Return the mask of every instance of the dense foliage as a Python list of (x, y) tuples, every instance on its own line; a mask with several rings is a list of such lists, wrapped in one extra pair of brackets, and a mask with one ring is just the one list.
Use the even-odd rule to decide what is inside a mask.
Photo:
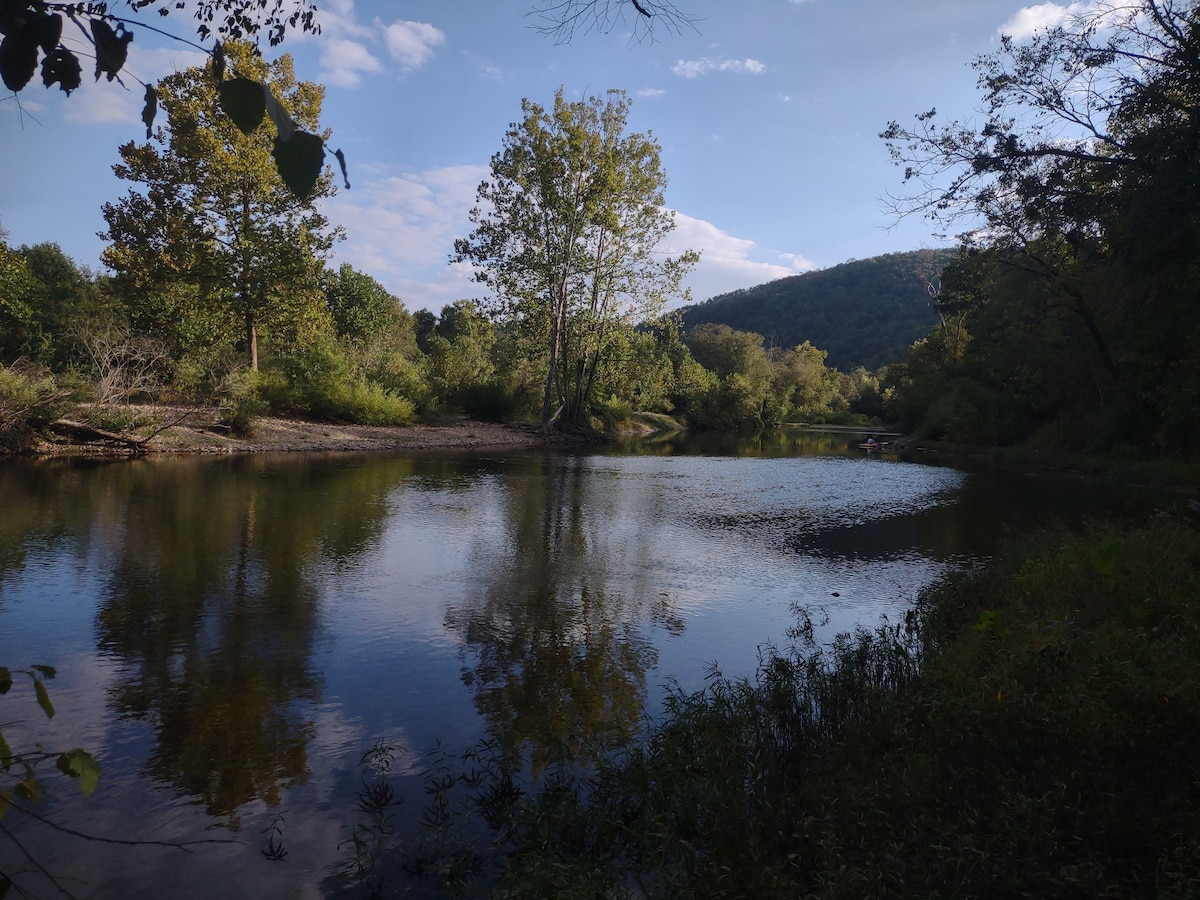
[(907, 426), (933, 436), (986, 443), (1176, 454), (1188, 452), (1200, 435), (1200, 309), (1198, 305), (1200, 238), (1200, 10), (1194, 2), (1140, 0), (1091, 4), (1079, 16), (1024, 43), (1005, 38), (999, 50), (976, 61), (987, 114), (981, 123), (936, 126), (935, 112), (923, 113), (911, 129), (893, 123), (884, 135), (914, 192), (906, 205), (943, 221), (971, 224), (967, 249), (941, 284), (942, 322), (893, 374), (895, 407)]
[(774, 346), (789, 348), (807, 341), (827, 351), (829, 365), (847, 373), (858, 366), (874, 370), (897, 360), (912, 343), (927, 334), (936, 317), (931, 309), (927, 286), (955, 254), (945, 250), (922, 250), (851, 261), (823, 270), (788, 277), (719, 296), (683, 309), (683, 320), (688, 330), (705, 323), (717, 323), (762, 335)]

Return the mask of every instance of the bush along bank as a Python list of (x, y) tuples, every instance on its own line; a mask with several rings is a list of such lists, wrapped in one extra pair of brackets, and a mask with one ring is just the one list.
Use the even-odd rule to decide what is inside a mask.
[(662, 717), (637, 744), (600, 755), (586, 770), (566, 762), (529, 791), (522, 789), (499, 753), (468, 752), (458, 784), (471, 822), (460, 834), (488, 835), (467, 854), (458, 843), (451, 866), (429, 859), (405, 867), (444, 892), (509, 896), (893, 896), (1200, 897), (1200, 746), (1200, 533), (1189, 523), (1163, 516), (1145, 524), (1096, 523), (1079, 533), (1051, 528), (1012, 543), (984, 570), (950, 574), (924, 593), (905, 623), (844, 636), (820, 650), (804, 617), (786, 649), (765, 648), (756, 677), (737, 681), (713, 672), (703, 691), (673, 694)]

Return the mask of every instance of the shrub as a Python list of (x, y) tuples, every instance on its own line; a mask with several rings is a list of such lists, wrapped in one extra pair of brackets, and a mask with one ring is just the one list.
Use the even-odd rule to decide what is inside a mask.
[(611, 431), (632, 418), (633, 414), (633, 407), (629, 401), (620, 399), (614, 395), (610, 395), (607, 399), (597, 401), (593, 403), (593, 413), (599, 420), (600, 424), (604, 430)]
[(70, 392), (57, 385), (53, 375), (30, 365), (16, 363), (8, 367), (0, 367), (0, 449), (17, 452), (27, 447), (36, 431), (47, 423), (61, 416)]
[(238, 369), (226, 376), (219, 392), (221, 400), (219, 410), (221, 423), (229, 427), (234, 435), (245, 437), (253, 434), (255, 419), (269, 411), (269, 405), (260, 393), (259, 374), (250, 369)]

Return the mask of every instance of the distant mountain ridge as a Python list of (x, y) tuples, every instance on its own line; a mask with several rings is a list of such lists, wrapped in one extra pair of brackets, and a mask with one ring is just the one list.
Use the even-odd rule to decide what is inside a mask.
[(827, 364), (846, 372), (860, 365), (872, 370), (897, 360), (909, 345), (927, 335), (937, 319), (922, 281), (939, 274), (943, 266), (958, 254), (952, 249), (924, 249), (846, 262), (826, 269), (788, 277), (722, 295), (681, 308), (685, 330), (704, 323), (724, 323), (737, 330), (760, 333), (768, 345), (790, 348), (806, 341), (828, 353)]

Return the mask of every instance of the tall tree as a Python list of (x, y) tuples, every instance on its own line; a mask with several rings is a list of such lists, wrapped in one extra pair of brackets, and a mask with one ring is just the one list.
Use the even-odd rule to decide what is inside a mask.
[[(1145, 442), (1174, 453), (1200, 436), (1194, 411), (1200, 390), (1200, 309), (1195, 302), (1200, 283), (1193, 261), (1200, 250), (1200, 30), (1200, 7), (1192, 0), (1099, 0), (1029, 40), (1002, 39), (1000, 49), (975, 62), (987, 112), (981, 122), (936, 126), (933, 111), (920, 115), (914, 127), (891, 126), (882, 134), (916, 191), (902, 202), (901, 212), (923, 211), (942, 223), (960, 222), (964, 214), (975, 228), (974, 242), (988, 249), (965, 262), (959, 274), (972, 289), (959, 295), (972, 306), (972, 342), (954, 347), (952, 368), (932, 376), (955, 375), (960, 383), (927, 406), (952, 427), (1023, 399), (1007, 418), (1018, 425), (1004, 435), (1009, 440), (1052, 429), (1078, 445), (1100, 447)], [(948, 397), (968, 398), (955, 409)], [(933, 371), (922, 362), (911, 371)], [(979, 413), (962, 414), (969, 404)]]
[(660, 147), (649, 133), (625, 133), (630, 102), (622, 91), (609, 91), (606, 97), (568, 102), (560, 87), (551, 110), (524, 99), (522, 121), (511, 126), (491, 164), (491, 180), (480, 184), (471, 220), (476, 227), (469, 237), (456, 241), (453, 261), (477, 265), (477, 280), (491, 288), (489, 303), (496, 315), (513, 319), (538, 336), (546, 358), (542, 419), (544, 428), (560, 419), (580, 421), (600, 366), (606, 361), (613, 324), (655, 318), (669, 297), (681, 295), (681, 280), (699, 256), (692, 250), (673, 257), (663, 252), (663, 241), (674, 228), (674, 213), (663, 206), (666, 177), (660, 162)]
[[(318, 314), (321, 298), (319, 280), (333, 243), (341, 235), (316, 208), (316, 201), (335, 192), (329, 169), (322, 174), (311, 193), (303, 200), (289, 190), (278, 175), (271, 157), (279, 145), (277, 129), (268, 116), (248, 136), (219, 111), (218, 80), (211, 60), (206, 66), (187, 69), (162, 81), (160, 92), (168, 126), (155, 129), (150, 142), (123, 144), (115, 173), (135, 185), (123, 199), (102, 209), (109, 228), (101, 236), (112, 242), (102, 260), (117, 273), (117, 284), (132, 303), (182, 282), (197, 286), (201, 302), (223, 308), (240, 322), (249, 367), (257, 369), (259, 328), (264, 325), (294, 330), (299, 321)], [(235, 67), (269, 88), (296, 124), (316, 133), (324, 88), (311, 82), (297, 82), (288, 55), (268, 65), (245, 44), (225, 48)]]

